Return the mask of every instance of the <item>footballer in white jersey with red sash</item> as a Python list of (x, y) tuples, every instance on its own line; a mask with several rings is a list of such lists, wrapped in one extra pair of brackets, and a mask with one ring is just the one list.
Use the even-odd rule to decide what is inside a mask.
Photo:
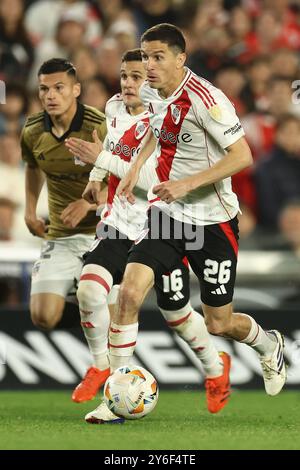
[[(119, 179), (110, 175), (108, 202), (104, 217), (97, 233), (99, 238), (91, 249), (86, 255), (85, 264), (80, 281), (77, 295), (79, 300), (82, 324), (96, 367), (91, 367), (83, 380), (73, 393), (73, 400), (79, 402), (91, 399), (97, 392), (109, 373), (107, 354), (108, 302), (108, 295), (113, 285), (121, 281), (125, 268), (129, 249), (133, 242), (130, 237), (135, 238), (146, 219), (147, 198), (146, 193), (155, 177), (155, 168), (150, 159), (145, 167), (146, 171), (139, 184), (142, 191), (135, 191), (135, 204), (127, 208), (114, 196)], [(189, 269), (179, 258), (176, 264), (155, 279), (155, 287), (158, 305), (169, 326), (183, 338), (201, 361), (206, 375), (207, 399), (209, 412), (216, 413), (227, 403), (228, 396), (222, 395), (223, 401), (216, 404), (215, 389), (212, 385), (213, 377), (228, 383), (229, 364), (230, 360), (228, 354), (226, 368), (207, 332), (202, 316), (195, 312), (189, 302)], [(116, 175), (121, 176), (119, 172), (112, 169), (121, 167), (120, 162), (128, 165), (136, 156), (149, 128), (148, 114), (144, 112), (138, 93), (140, 78), (145, 72), (142, 65), (140, 51), (129, 51), (122, 62), (121, 75), (122, 97), (118, 94), (108, 102), (106, 112), (108, 132), (104, 153), (108, 164), (101, 167), (113, 171)], [(112, 338), (110, 346), (116, 348), (126, 364), (134, 347), (138, 324), (118, 329), (112, 320), (110, 327), (110, 334), (121, 334), (120, 342)], [(86, 416), (87, 421), (93, 423), (101, 423), (109, 421), (118, 422), (119, 418), (111, 413), (103, 402), (98, 408)], [(99, 151), (94, 156), (94, 149), (99, 143), (89, 143), (73, 138), (68, 142), (69, 149), (80, 158), (86, 157), (84, 148), (93, 149), (93, 163), (97, 159)], [(110, 366), (114, 369), (114, 355), (110, 355)], [(90, 180), (94, 181), (99, 179), (91, 174)], [(126, 335), (126, 344), (123, 344), (123, 335)], [(100, 180), (104, 176), (100, 171)]]
[[(142, 55), (147, 74), (147, 81), (141, 88), (141, 99), (150, 112), (150, 124), (153, 134), (151, 139), (156, 142), (156, 172), (160, 182), (153, 187), (148, 197), (152, 204), (145, 230), (145, 237), (131, 248), (119, 296), (119, 308), (115, 318), (115, 328), (136, 323), (140, 306), (159, 272), (165, 271), (185, 254), (199, 281), (203, 313), (209, 332), (247, 344), (258, 353), (262, 368), (266, 392), (270, 395), (277, 395), (285, 384), (286, 372), (283, 356), (284, 341), (278, 330), (264, 331), (251, 316), (234, 312), (232, 303), (236, 273), (238, 246), (238, 224), (237, 215), (239, 208), (236, 195), (232, 192), (230, 177), (252, 164), (252, 156), (239, 120), (232, 105), (223, 92), (192, 72), (184, 66), (186, 59), (186, 44), (182, 32), (174, 25), (164, 23), (152, 27), (142, 35), (141, 44)], [(147, 157), (146, 152), (141, 152), (137, 160), (118, 188), (118, 193), (129, 198), (138, 178), (140, 170)], [(225, 381), (222, 386), (216, 387), (219, 404), (229, 391)], [(122, 358), (117, 349), (111, 346), (111, 353), (115, 355), (114, 367), (122, 366)], [(119, 345), (120, 337), (118, 333), (110, 335), (110, 343)], [(135, 281), (135, 290), (130, 288)], [(126, 342), (125, 336), (121, 339)]]
[[(143, 144), (149, 130), (149, 116), (147, 110), (137, 115), (133, 115), (129, 114), (123, 100), (122, 95), (118, 94), (110, 99), (107, 103), (105, 111), (107, 126), (107, 135), (104, 143), (104, 147), (111, 155), (111, 159), (119, 159), (129, 162), (134, 160)], [(132, 205), (126, 201), (121, 202), (119, 198), (114, 196), (120, 180), (116, 175), (110, 174), (108, 186), (108, 196), (106, 206), (103, 212), (102, 222), (117, 229), (124, 234), (131, 240), (136, 240), (143, 228), (145, 221), (145, 215), (148, 207), (147, 198), (147, 192), (139, 188), (135, 188), (135, 197), (136, 203)]]

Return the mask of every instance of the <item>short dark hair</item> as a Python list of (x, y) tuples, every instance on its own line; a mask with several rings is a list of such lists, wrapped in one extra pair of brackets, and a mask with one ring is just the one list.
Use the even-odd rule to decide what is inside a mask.
[(141, 42), (149, 41), (161, 41), (162, 43), (166, 43), (169, 47), (173, 47), (179, 49), (181, 53), (186, 51), (186, 43), (183, 34), (179, 28), (174, 25), (166, 23), (162, 23), (154, 26), (144, 32), (141, 39)]
[(142, 61), (142, 58), (141, 49), (136, 48), (138, 49), (134, 49), (126, 51), (123, 55), (121, 60), (122, 64), (124, 62), (138, 61)]
[(68, 60), (61, 58), (53, 58), (49, 60), (44, 62), (41, 66), (38, 72), (38, 77), (42, 74), (46, 75), (61, 72), (65, 72), (69, 75), (77, 79), (76, 69), (74, 65)]

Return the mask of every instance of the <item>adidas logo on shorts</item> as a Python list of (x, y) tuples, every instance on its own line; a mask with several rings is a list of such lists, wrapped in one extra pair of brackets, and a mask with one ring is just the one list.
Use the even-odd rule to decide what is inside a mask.
[(211, 291), (212, 294), (216, 295), (220, 295), (227, 294), (227, 293), (226, 289), (224, 285), (221, 285), (219, 289), (218, 287), (215, 291)]

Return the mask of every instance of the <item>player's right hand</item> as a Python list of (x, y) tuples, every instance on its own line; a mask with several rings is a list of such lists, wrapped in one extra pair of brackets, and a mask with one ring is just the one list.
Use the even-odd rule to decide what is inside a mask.
[(82, 198), (92, 204), (97, 204), (97, 206), (101, 204), (101, 182), (95, 181), (90, 181), (87, 185), (82, 195)]
[(133, 190), (137, 183), (139, 176), (139, 169), (136, 167), (132, 165), (132, 166), (125, 176), (123, 177), (118, 186), (116, 192), (117, 195), (121, 201), (125, 198), (130, 204), (134, 204), (135, 202), (135, 198), (133, 194)]
[(27, 226), (27, 227), (32, 235), (37, 236), (44, 239), (48, 231), (48, 227), (45, 222), (42, 218), (33, 218), (25, 217), (25, 222)]

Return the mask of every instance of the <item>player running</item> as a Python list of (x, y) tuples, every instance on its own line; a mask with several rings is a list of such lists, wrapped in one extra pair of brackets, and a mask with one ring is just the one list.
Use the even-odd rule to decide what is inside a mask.
[[(31, 317), (34, 324), (46, 330), (53, 329), (62, 319), (61, 326), (72, 326), (79, 317), (78, 305), (66, 301), (67, 294), (74, 289), (82, 268), (82, 256), (90, 246), (98, 219), (96, 215), (96, 206), (83, 199), (82, 194), (89, 178), (89, 174), (92, 167), (74, 159), (65, 147), (64, 142), (66, 137), (73, 136), (89, 139), (94, 128), (102, 140), (106, 134), (105, 116), (96, 109), (80, 104), (77, 99), (80, 94), (80, 85), (77, 80), (75, 67), (66, 59), (51, 59), (41, 66), (38, 73), (39, 81), (39, 95), (44, 111), (29, 117), (23, 130), (21, 139), (22, 157), (26, 164), (26, 206), (25, 221), (31, 233), (44, 239), (40, 258), (33, 266), (30, 306)], [(36, 207), (45, 177), (47, 181), (50, 225), (46, 227), (45, 222), (36, 216)], [(101, 196), (105, 203), (105, 193)]]
[[(143, 238), (131, 249), (120, 290), (118, 310), (111, 326), (109, 338), (111, 363), (113, 368), (121, 367), (133, 353), (137, 332), (138, 311), (156, 277), (169, 270), (182, 256), (186, 255), (193, 270), (199, 279), (203, 311), (209, 332), (215, 335), (222, 336), (247, 344), (258, 353), (262, 368), (266, 392), (270, 395), (278, 394), (286, 381), (286, 370), (283, 354), (283, 337), (277, 330), (265, 331), (248, 315), (233, 312), (232, 300), (235, 282), (238, 246), (238, 224), (237, 215), (239, 208), (237, 197), (232, 191), (230, 177), (252, 163), (252, 156), (244, 136), (244, 132), (232, 104), (222, 92), (184, 66), (186, 58), (184, 37), (177, 27), (167, 24), (160, 24), (146, 31), (142, 37), (142, 53), (148, 80), (141, 88), (141, 96), (144, 106), (149, 110), (152, 133), (147, 149), (156, 144), (156, 173), (160, 184), (155, 184), (148, 197), (152, 204)], [(151, 153), (146, 151), (141, 153), (120, 185), (117, 193), (132, 199), (132, 189), (136, 184), (141, 166)], [(168, 238), (163, 232), (163, 223), (169, 226), (172, 233)], [(159, 241), (152, 235), (160, 228)], [(187, 236), (194, 232), (193, 241)], [(181, 232), (183, 237), (176, 237)]]
[[(127, 261), (128, 251), (142, 230), (145, 223), (146, 211), (148, 207), (147, 192), (153, 180), (155, 170), (154, 161), (148, 161), (144, 175), (135, 191), (136, 204), (123, 203), (114, 195), (120, 180), (114, 175), (110, 175), (108, 203), (102, 222), (97, 231), (98, 240), (87, 255), (77, 293), (79, 301), (82, 324), (94, 361), (95, 366), (89, 369), (84, 379), (73, 393), (73, 400), (79, 402), (86, 401), (94, 397), (110, 373), (110, 365), (107, 347), (107, 338), (110, 321), (107, 304), (108, 294), (114, 285), (121, 282)], [(206, 375), (207, 401), (209, 411), (215, 413), (224, 407), (228, 400), (230, 359), (226, 352), (219, 356), (208, 334), (202, 316), (193, 310), (189, 300), (189, 271), (179, 258), (177, 263), (155, 280), (158, 305), (169, 326), (185, 340), (201, 361)], [(106, 111), (108, 133), (105, 143), (107, 162), (111, 172), (121, 176), (125, 174), (131, 161), (135, 159), (149, 135), (149, 112), (145, 111), (139, 97), (139, 89), (145, 78), (145, 70), (143, 66), (140, 50), (129, 51), (123, 56), (121, 68), (121, 95), (116, 95), (107, 102)], [(95, 143), (87, 143), (80, 139), (71, 138), (66, 141), (67, 147), (82, 160), (95, 162), (102, 147), (101, 143), (95, 134)], [(86, 420), (93, 423), (116, 422), (120, 420), (110, 412), (104, 403), (97, 409), (87, 415)], [(136, 344), (137, 324), (123, 327), (128, 341), (123, 360), (128, 364), (128, 350)], [(90, 180), (102, 179), (103, 170), (93, 169)], [(96, 189), (90, 186), (85, 193), (89, 194)], [(91, 159), (87, 158), (90, 153)]]

